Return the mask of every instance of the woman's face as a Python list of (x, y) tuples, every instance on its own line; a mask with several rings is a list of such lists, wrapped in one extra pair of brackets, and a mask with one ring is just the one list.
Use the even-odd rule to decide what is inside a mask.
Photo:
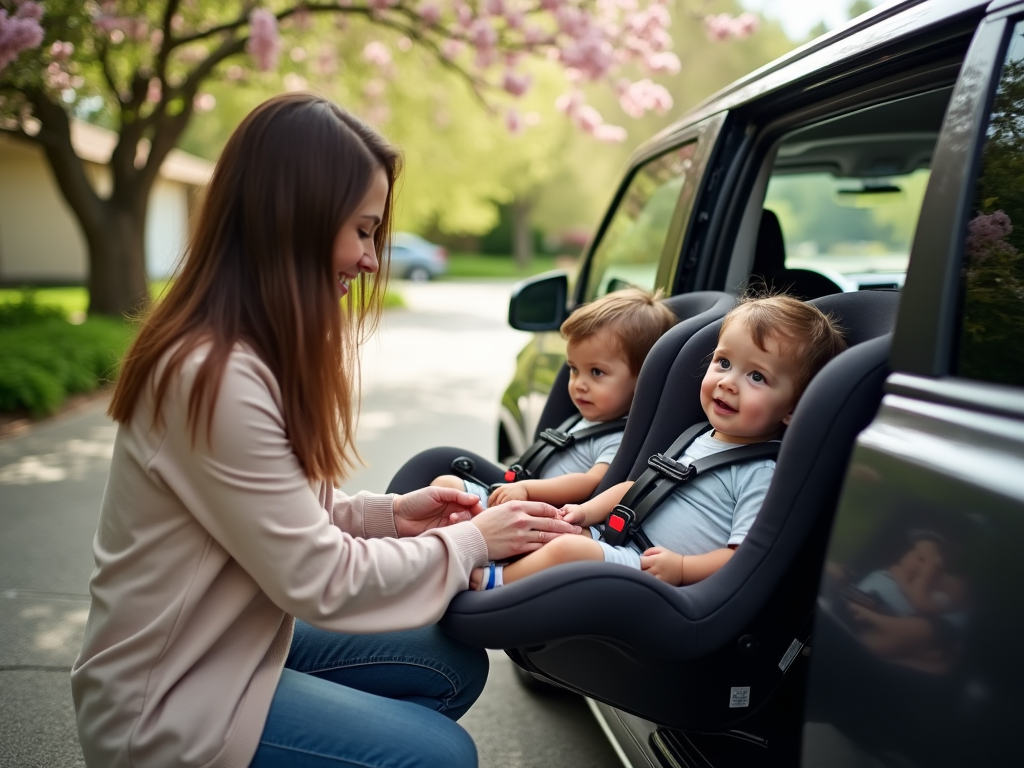
[(339, 299), (348, 294), (350, 281), (363, 272), (374, 273), (379, 269), (379, 260), (375, 250), (374, 235), (382, 220), (389, 190), (388, 177), (383, 169), (378, 168), (371, 178), (370, 188), (351, 217), (340, 228), (334, 240), (332, 261), (336, 292)]

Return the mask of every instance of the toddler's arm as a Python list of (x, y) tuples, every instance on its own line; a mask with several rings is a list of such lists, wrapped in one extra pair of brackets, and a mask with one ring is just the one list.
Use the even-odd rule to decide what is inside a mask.
[[(564, 512), (563, 519), (575, 525), (586, 527), (604, 523), (612, 510), (619, 503), (633, 484), (633, 481), (625, 481), (609, 488), (594, 498), (581, 504), (568, 504), (563, 507)], [(589, 536), (588, 532), (584, 529), (583, 534)]]
[(488, 501), (490, 507), (510, 500), (526, 500), (543, 501), (554, 506), (561, 506), (568, 503), (575, 503), (589, 498), (605, 475), (609, 465), (603, 462), (594, 465), (587, 473), (571, 473), (552, 478), (525, 480), (500, 486), (491, 495)]
[(733, 556), (736, 546), (714, 550), (700, 555), (682, 555), (660, 547), (653, 547), (645, 551), (641, 559), (641, 569), (674, 586), (681, 586), (696, 583), (710, 576), (722, 567)]

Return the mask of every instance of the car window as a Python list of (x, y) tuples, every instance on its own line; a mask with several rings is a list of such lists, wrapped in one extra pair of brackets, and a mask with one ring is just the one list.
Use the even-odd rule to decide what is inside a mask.
[(674, 212), (682, 190), (686, 173), (692, 163), (698, 144), (694, 141), (655, 157), (637, 170), (633, 176), (597, 246), (593, 249), (584, 301), (589, 301), (628, 284), (649, 289), (654, 287), (659, 264)]
[(1018, 23), (1014, 29), (998, 83), (982, 150), (980, 172), (974, 189), (964, 246), (962, 273), (962, 308), (957, 372), (964, 377), (1001, 384), (1024, 385), (1024, 184), (1024, 28), (1024, 23)]
[(884, 281), (883, 276), (889, 275), (901, 282), (907, 268), (910, 248), (929, 175), (926, 167), (901, 176), (878, 176), (867, 178), (842, 178), (827, 172), (789, 173), (773, 176), (769, 183), (764, 207), (774, 212), (778, 218), (783, 238), (786, 268), (815, 269), (842, 283), (835, 275), (856, 280), (854, 287), (870, 282), (872, 276)]

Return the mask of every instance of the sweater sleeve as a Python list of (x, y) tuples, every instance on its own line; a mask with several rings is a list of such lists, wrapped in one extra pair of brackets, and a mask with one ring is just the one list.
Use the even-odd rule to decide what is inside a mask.
[[(373, 523), (375, 528), (390, 516), (390, 497), (362, 494), (338, 500), (329, 514), (309, 483), (287, 437), (277, 384), (268, 368), (252, 354), (236, 349), (230, 356), (223, 375), (210, 431), (200, 428), (194, 440), (187, 426), (187, 398), (202, 355), (196, 353), (183, 365), (180, 388), (170, 387), (162, 409), (167, 433), (149, 468), (178, 497), (208, 534), (234, 558), (279, 608), (310, 624), (335, 631), (358, 632), (393, 631), (421, 626), (437, 621), (453, 595), (467, 586), (470, 569), (486, 562), (486, 545), (477, 527), (465, 522), (410, 538), (357, 538), (350, 535), (351, 525)], [(333, 523), (332, 516), (344, 510), (345, 530)]]

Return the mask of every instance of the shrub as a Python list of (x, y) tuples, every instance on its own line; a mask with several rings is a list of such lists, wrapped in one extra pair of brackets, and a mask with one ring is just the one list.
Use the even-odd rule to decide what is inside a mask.
[(89, 319), (80, 325), (73, 325), (62, 318), (45, 312), (32, 315), (24, 301), (19, 304), (0, 305), (0, 391), (0, 411), (27, 409), (35, 416), (46, 415), (56, 410), (68, 395), (92, 391), (114, 376), (117, 364), (132, 334), (131, 328), (120, 321), (104, 318)]

